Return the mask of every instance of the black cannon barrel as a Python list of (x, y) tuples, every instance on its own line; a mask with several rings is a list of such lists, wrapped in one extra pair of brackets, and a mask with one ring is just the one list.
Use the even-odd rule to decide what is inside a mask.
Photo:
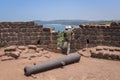
[(77, 51), (76, 53), (73, 53), (60, 58), (53, 60), (48, 61), (35, 65), (27, 67), (24, 68), (24, 71), (26, 76), (31, 76), (29, 75), (34, 74), (45, 71), (56, 68), (66, 65), (77, 62), (79, 61), (81, 56), (80, 55)]

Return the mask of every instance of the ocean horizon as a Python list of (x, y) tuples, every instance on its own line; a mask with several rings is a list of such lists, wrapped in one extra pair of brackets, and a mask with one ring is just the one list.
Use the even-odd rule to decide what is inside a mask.
[[(55, 31), (57, 32), (61, 31), (60, 32), (64, 31), (66, 26), (67, 26), (69, 25), (59, 24), (43, 24), (43, 27), (48, 28), (53, 28), (51, 27), (55, 28)], [(70, 26), (76, 27), (76, 25), (72, 25)]]
[(43, 24), (44, 27), (49, 28), (54, 27), (56, 32), (60, 31), (64, 31), (66, 26), (68, 25), (58, 24)]

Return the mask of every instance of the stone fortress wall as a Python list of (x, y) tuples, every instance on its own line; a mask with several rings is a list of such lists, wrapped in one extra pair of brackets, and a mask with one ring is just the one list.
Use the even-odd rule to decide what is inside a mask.
[[(51, 30), (53, 29), (49, 28), (45, 28), (41, 25), (38, 25), (33, 22), (0, 22), (0, 47), (8, 46), (13, 45), (40, 45), (53, 50), (53, 49), (56, 50), (57, 48), (57, 37), (58, 33)], [(75, 38), (76, 39), (72, 40), (71, 48), (71, 52), (76, 51), (83, 48), (99, 46), (99, 45), (112, 46), (120, 47), (120, 23), (116, 23), (114, 22), (109, 25), (80, 25), (79, 28), (76, 28), (73, 30)]]
[(43, 26), (42, 25), (38, 25), (33, 22), (0, 22), (0, 47), (8, 46), (13, 45), (40, 45), (45, 47), (46, 45), (46, 48), (56, 49), (57, 47), (57, 34), (56, 32), (52, 32), (52, 29), (48, 28), (43, 28)]
[(74, 31), (75, 40), (73, 40), (71, 45), (72, 51), (75, 51), (79, 49), (90, 47), (101, 46), (99, 45), (106, 46), (111, 46), (120, 47), (120, 23), (112, 22), (114, 23), (112, 23), (109, 25), (93, 25), (87, 24), (89, 25), (85, 24), (87, 25), (82, 24), (84, 25), (79, 25), (79, 28), (75, 28), (73, 31)]

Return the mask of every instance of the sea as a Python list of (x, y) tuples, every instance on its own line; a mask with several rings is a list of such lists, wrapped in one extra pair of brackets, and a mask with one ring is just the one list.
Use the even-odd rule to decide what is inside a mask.
[(56, 32), (60, 32), (59, 31), (61, 32), (65, 30), (65, 27), (68, 25), (58, 24), (43, 24), (44, 27), (49, 28), (54, 27)]
[[(49, 28), (54, 27), (56, 32), (60, 32), (64, 31), (66, 26), (67, 26), (69, 25), (57, 24), (43, 24), (44, 27)], [(76, 27), (75, 25), (71, 25), (71, 26)]]

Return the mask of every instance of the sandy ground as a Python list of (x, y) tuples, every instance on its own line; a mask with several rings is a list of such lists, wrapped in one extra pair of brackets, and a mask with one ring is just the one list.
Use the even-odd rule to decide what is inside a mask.
[[(62, 68), (59, 68), (55, 69), (40, 73), (37, 74), (29, 77), (26, 77), (24, 74), (24, 67), (27, 66), (31, 66), (31, 65), (40, 63), (46, 61), (51, 60), (64, 56), (63, 54), (56, 53), (50, 52), (46, 52), (48, 53), (42, 54), (42, 55), (38, 57), (30, 58), (29, 57), (30, 56), (37, 55), (41, 55), (39, 54), (27, 54), (23, 55), (28, 57), (29, 58), (24, 59), (21, 58), (16, 60), (10, 60), (2, 61), (0, 60), (0, 80), (120, 80), (120, 61), (116, 61), (100, 59), (97, 59), (89, 57), (84, 57), (82, 56), (79, 62), (74, 64), (68, 65)], [(0, 52), (1, 54), (3, 50), (1, 48)]]

